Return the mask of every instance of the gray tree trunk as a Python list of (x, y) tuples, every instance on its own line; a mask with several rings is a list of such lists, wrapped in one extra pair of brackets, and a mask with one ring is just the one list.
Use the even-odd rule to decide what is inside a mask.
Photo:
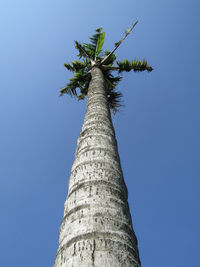
[(132, 223), (127, 200), (127, 189), (124, 181), (119, 158), (116, 140), (105, 90), (105, 83), (103, 75), (100, 69), (96, 67), (91, 72), (92, 78), (88, 89), (87, 108), (83, 126), (77, 144), (77, 148), (69, 182), (69, 190), (64, 209), (64, 217), (60, 229), (59, 244), (54, 267), (140, 267), (139, 253), (137, 247), (137, 240), (133, 230)]

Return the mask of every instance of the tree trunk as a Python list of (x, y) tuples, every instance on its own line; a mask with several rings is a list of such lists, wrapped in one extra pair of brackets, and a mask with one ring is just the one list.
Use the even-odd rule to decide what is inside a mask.
[(132, 223), (127, 200), (127, 189), (124, 181), (119, 158), (116, 140), (105, 90), (105, 83), (102, 71), (96, 67), (91, 70), (92, 76), (88, 91), (87, 104), (87, 108), (83, 126), (77, 142), (77, 148), (69, 182), (69, 190), (64, 209), (64, 217), (60, 229), (59, 247), (54, 265), (54, 267), (141, 267), (137, 246), (137, 240), (132, 227)]

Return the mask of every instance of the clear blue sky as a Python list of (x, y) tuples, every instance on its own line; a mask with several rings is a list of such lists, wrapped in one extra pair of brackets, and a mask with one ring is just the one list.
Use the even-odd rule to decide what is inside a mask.
[(15, 1), (8, 0), (0, 2), (0, 128), (0, 209), (1, 213), (0, 220), (0, 266), (9, 267), (15, 266), (26, 267), (49, 267), (53, 265), (58, 245), (58, 233), (63, 214), (63, 207), (67, 192), (68, 180), (76, 146), (76, 142), (84, 118), (85, 102), (79, 102), (67, 96), (58, 97), (59, 91), (72, 75), (63, 68), (63, 62), (69, 62), (76, 58), (76, 52), (74, 48), (74, 40), (87, 41), (97, 27), (102, 26), (106, 32), (105, 49), (111, 49), (114, 43), (121, 38), (125, 30), (138, 18), (139, 23), (117, 52), (118, 59), (145, 58), (154, 68), (153, 73), (126, 73), (119, 87), (124, 96), (123, 101), (125, 105), (113, 119), (117, 137), (124, 176), (129, 192), (129, 200), (134, 226), (139, 242), (139, 248), (143, 267), (179, 267), (199, 266), (200, 213), (199, 215), (200, 185), (200, 107), (199, 103), (200, 93), (199, 89), (200, 79), (199, 64), (200, 60), (199, 15), (200, 3), (196, 0), (167, 0), (144, 1), (128, 0), (121, 1), (107, 0), (96, 1), (88, 0), (83, 1), (21, 0)]

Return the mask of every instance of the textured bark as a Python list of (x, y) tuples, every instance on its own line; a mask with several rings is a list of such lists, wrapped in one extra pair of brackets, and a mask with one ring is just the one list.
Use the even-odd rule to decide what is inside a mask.
[(87, 108), (83, 126), (77, 144), (77, 148), (69, 182), (69, 190), (64, 209), (64, 217), (60, 229), (59, 246), (56, 257), (54, 267), (137, 267), (141, 266), (137, 247), (137, 240), (133, 230), (132, 223), (127, 200), (127, 189), (124, 181), (119, 158), (116, 140), (106, 96), (105, 89), (105, 84), (103, 74), (99, 68), (93, 68), (91, 73), (92, 77), (88, 91), (87, 104)]

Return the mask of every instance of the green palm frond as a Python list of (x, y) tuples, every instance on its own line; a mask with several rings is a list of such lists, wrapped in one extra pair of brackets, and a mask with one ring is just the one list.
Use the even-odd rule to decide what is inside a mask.
[(67, 63), (64, 64), (64, 65), (69, 71), (74, 72), (75, 72), (87, 67), (87, 63), (88, 64), (86, 60), (84, 61), (76, 61), (78, 60), (72, 62), (72, 65), (71, 65)]
[(78, 86), (78, 84), (71, 78), (69, 83), (68, 83), (66, 87), (62, 88), (60, 91), (60, 96), (64, 95), (62, 94), (67, 94), (71, 96), (77, 96), (77, 92), (76, 89)]
[(75, 48), (78, 49), (79, 53), (78, 56), (81, 60), (82, 57), (86, 58), (90, 58), (90, 54), (86, 51), (85, 47), (79, 43), (80, 42), (75, 41)]
[(87, 64), (87, 60), (85, 61), (73, 61), (72, 64), (75, 71), (78, 71), (82, 69), (86, 68), (88, 63)]
[(109, 78), (105, 77), (106, 84), (107, 92), (110, 92), (114, 90), (117, 84), (118, 83), (113, 83)]
[(130, 72), (128, 71), (132, 70), (132, 65), (130, 61), (128, 60), (125, 60), (121, 61), (117, 61), (117, 65), (119, 66), (119, 70), (118, 71), (119, 73), (123, 71)]
[(97, 44), (98, 42), (98, 40), (102, 33), (102, 27), (101, 27), (97, 29), (96, 28), (96, 33), (90, 37), (88, 38), (91, 40), (91, 44), (93, 47), (94, 52), (95, 54)]
[(150, 72), (154, 69), (152, 67), (148, 65), (146, 60), (141, 61), (139, 60), (135, 60), (131, 63), (132, 65), (132, 67), (135, 72), (138, 71), (143, 71), (148, 70), (146, 71)]
[(115, 88), (117, 84), (121, 81), (122, 77), (120, 76), (113, 76), (111, 72), (109, 71), (103, 71), (104, 77), (108, 82), (108, 85), (111, 85), (108, 87), (113, 88)]
[[(104, 63), (104, 65), (113, 65), (113, 64), (116, 59), (116, 55), (115, 54), (111, 54), (113, 55), (110, 55), (109, 59), (108, 57), (107, 59)], [(110, 53), (110, 51), (105, 51), (104, 54), (106, 56), (108, 56)]]
[(100, 33), (98, 37), (97, 44), (96, 45), (95, 58), (95, 60), (97, 56), (98, 57), (102, 49), (103, 43), (104, 45), (105, 36), (105, 32), (101, 33)]
[(146, 60), (140, 61), (142, 60), (135, 60), (132, 62), (131, 62), (128, 60), (125, 60), (121, 61), (117, 61), (117, 64), (119, 68), (118, 71), (119, 73), (123, 71), (130, 72), (128, 71), (132, 70), (136, 72), (139, 71), (143, 71), (148, 70), (146, 71), (150, 72), (154, 69), (152, 67), (148, 65)]
[(83, 42), (83, 47), (84, 47), (86, 51), (89, 55), (91, 59), (94, 59), (95, 55), (95, 51), (96, 47), (95, 48), (92, 44), (84, 43)]
[(104, 41), (105, 37), (105, 32), (102, 32), (102, 28), (98, 28), (97, 30), (96, 28), (96, 34), (89, 38), (91, 41), (91, 43), (83, 43), (83, 46), (85, 50), (90, 56), (90, 58), (94, 60), (100, 55)]
[(119, 92), (117, 92), (115, 91), (116, 87), (121, 80), (123, 78), (119, 76), (114, 76), (109, 72), (111, 71), (103, 71), (104, 76), (106, 83), (107, 93), (107, 97), (110, 109), (113, 110), (114, 113), (116, 113), (121, 105), (120, 103), (121, 101), (122, 94)]
[(78, 100), (84, 100), (85, 99), (85, 95), (83, 94), (82, 94), (78, 96)]
[(120, 92), (110, 91), (112, 92), (108, 93), (107, 97), (110, 108), (111, 109), (112, 109), (115, 114), (119, 109), (122, 106), (121, 101), (122, 94)]
[(84, 73), (84, 69), (77, 71), (71, 79), (70, 77), (70, 82), (64, 88), (60, 90), (60, 95), (67, 94), (71, 96), (79, 97), (78, 96), (77, 89), (79, 88), (82, 94), (88, 95), (87, 94), (87, 92), (90, 79), (90, 74), (88, 73)]
[(64, 63), (64, 65), (69, 71), (74, 72), (74, 67), (67, 63)]
[(113, 83), (117, 83), (117, 84), (121, 81), (122, 77), (120, 76), (114, 76), (116, 77), (113, 76), (108, 78), (110, 79), (109, 80)]

